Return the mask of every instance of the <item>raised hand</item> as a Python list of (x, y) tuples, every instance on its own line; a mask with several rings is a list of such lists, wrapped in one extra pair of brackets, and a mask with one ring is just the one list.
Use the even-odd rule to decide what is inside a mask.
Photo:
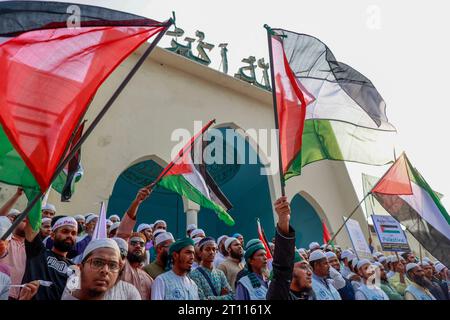
[(274, 204), (276, 213), (277, 213), (278, 217), (278, 226), (281, 232), (288, 234), (289, 232), (289, 226), (291, 210), (290, 209), (290, 205), (288, 201), (286, 196), (283, 196), (276, 200)]

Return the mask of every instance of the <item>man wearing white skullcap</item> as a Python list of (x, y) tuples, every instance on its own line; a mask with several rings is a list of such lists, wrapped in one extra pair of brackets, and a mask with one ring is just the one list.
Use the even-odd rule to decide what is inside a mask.
[(197, 229), (197, 225), (195, 224), (189, 224), (186, 229), (186, 231), (187, 237), (191, 237), (191, 232), (196, 229)]
[(406, 276), (404, 262), (403, 264), (404, 259), (396, 255), (392, 255), (394, 256), (391, 256), (391, 267), (394, 272), (394, 274), (389, 278), (389, 283), (391, 284), (393, 288), (403, 296), (405, 295), (405, 291), (407, 286), (411, 284), (411, 280), (407, 277)]
[(341, 266), (338, 259), (336, 254), (330, 251), (325, 253), (325, 254), (330, 265), (330, 278), (334, 281), (333, 285), (338, 291), (343, 301), (344, 300), (355, 300), (355, 295), (354, 290), (352, 286), (351, 281), (345, 278), (339, 273)]
[(52, 219), (48, 218), (42, 218), (40, 229), (40, 235), (42, 239), (44, 239), (51, 234), (51, 223)]
[(142, 223), (137, 228), (137, 232), (141, 233), (145, 236), (146, 240), (145, 247), (146, 254), (146, 258), (145, 265), (149, 264), (151, 260), (150, 259), (150, 250), (152, 249), (153, 245), (152, 239), (153, 235), (153, 231), (151, 226), (150, 224)]
[(10, 220), (12, 224), (19, 215), (20, 215), (20, 211), (16, 209), (11, 209), (7, 215), (8, 219), (10, 219)]
[(144, 271), (146, 272), (154, 279), (161, 274), (165, 272), (168, 265), (168, 261), (169, 259), (168, 254), (168, 250), (170, 246), (175, 240), (173, 236), (170, 232), (163, 231), (155, 235), (154, 240), (154, 247), (156, 251), (156, 260), (144, 267)]
[(77, 229), (78, 225), (73, 217), (62, 216), (53, 221), (51, 236), (53, 243), (51, 251), (45, 247), (40, 236), (32, 228), (28, 223), (25, 229), (25, 245), (27, 253), (27, 259), (26, 268), (22, 282), (26, 283), (37, 280), (51, 281), (53, 283), (50, 287), (40, 286), (33, 299), (38, 300), (59, 300), (62, 294), (69, 276), (70, 276), (69, 267), (73, 265), (73, 262), (67, 258), (68, 252), (74, 248), (77, 235)]
[(435, 278), (435, 282), (437, 282), (445, 294), (446, 291), (447, 293), (447, 300), (450, 300), (450, 291), (449, 289), (450, 281), (448, 273), (448, 268), (441, 263), (439, 261), (435, 266), (435, 273), (436, 271)]
[(344, 250), (341, 254), (341, 261), (343, 265), (341, 269), (341, 273), (344, 278), (347, 278), (350, 273), (352, 272), (349, 267), (349, 262), (354, 258), (354, 254), (350, 251), (348, 250)]
[(224, 248), (228, 251), (228, 256), (218, 267), (219, 270), (223, 271), (233, 291), (235, 291), (235, 288), (237, 275), (244, 267), (242, 260), (244, 253), (241, 242), (236, 238), (232, 237), (228, 237), (225, 241)]
[(159, 229), (167, 230), (167, 223), (163, 220), (158, 220), (154, 222), (153, 227), (153, 232), (154, 232)]
[(113, 223), (111, 227), (109, 229), (108, 237), (111, 238), (117, 237), (116, 236), (117, 232), (120, 225), (120, 222), (116, 222), (114, 223)]
[(82, 215), (77, 215), (73, 218), (77, 221), (78, 225), (78, 236), (82, 236), (84, 234), (85, 226), (85, 220), (86, 220), (84, 216)]
[(415, 263), (408, 263), (406, 266), (406, 271), (408, 278), (413, 282), (408, 285), (405, 291), (405, 300), (437, 300), (427, 288), (429, 282), (426, 278), (423, 270), (421, 266)]
[(313, 242), (309, 244), (309, 247), (310, 253), (321, 248), (319, 244), (320, 243), (314, 242)]
[(80, 286), (69, 294), (66, 290), (61, 300), (141, 300), (139, 293), (136, 288), (127, 283), (118, 280), (120, 268), (120, 250), (117, 244), (114, 240), (108, 238), (106, 239), (99, 239), (91, 241), (85, 250), (82, 257), (82, 261), (80, 265)]
[(113, 223), (120, 222), (120, 220), (121, 220), (119, 216), (115, 214), (111, 215), (109, 218)]
[(219, 237), (217, 241), (218, 249), (217, 253), (215, 257), (214, 264), (213, 263), (215, 269), (216, 268), (225, 260), (228, 255), (228, 253), (225, 249), (225, 242), (228, 237), (225, 235), (223, 235)]
[(378, 273), (379, 271), (380, 283), (380, 287), (384, 292), (388, 296), (389, 300), (403, 300), (403, 296), (394, 289), (390, 284), (388, 280), (386, 272), (383, 264), (379, 262), (375, 262), (374, 265), (376, 266)]
[(376, 270), (369, 260), (365, 259), (361, 259), (358, 263), (356, 267), (359, 274), (362, 279), (362, 283), (356, 291), (355, 294), (355, 300), (389, 300), (389, 298), (383, 290), (379, 287), (377, 285), (375, 281), (376, 279)]
[(317, 300), (342, 300), (340, 295), (336, 289), (333, 285), (333, 281), (327, 277), (329, 277), (330, 264), (329, 265), (327, 257), (323, 251), (315, 249), (309, 256), (309, 262), (312, 268), (313, 273), (312, 278), (312, 288), (315, 294)]
[(45, 218), (53, 218), (56, 214), (56, 209), (54, 205), (47, 203), (46, 205), (42, 207), (42, 217)]
[(206, 235), (203, 229), (195, 229), (191, 232), (190, 236), (193, 240), (194, 239), (198, 237), (201, 238), (205, 238), (206, 236)]
[(448, 292), (444, 292), (441, 287), (439, 282), (434, 278), (434, 270), (432, 265), (428, 262), (424, 260), (422, 260), (419, 264), (422, 268), (423, 269), (426, 280), (428, 280), (428, 285), (426, 285), (426, 287), (436, 299), (437, 300), (447, 300)]

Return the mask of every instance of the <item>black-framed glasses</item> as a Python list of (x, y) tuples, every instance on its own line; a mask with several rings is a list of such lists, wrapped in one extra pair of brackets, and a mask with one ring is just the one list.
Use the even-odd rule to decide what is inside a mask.
[(120, 264), (118, 262), (114, 261), (108, 261), (98, 258), (92, 258), (87, 261), (90, 263), (91, 268), (92, 268), (97, 271), (101, 270), (106, 266), (104, 265), (108, 265), (109, 272), (116, 273), (118, 272), (120, 268)]

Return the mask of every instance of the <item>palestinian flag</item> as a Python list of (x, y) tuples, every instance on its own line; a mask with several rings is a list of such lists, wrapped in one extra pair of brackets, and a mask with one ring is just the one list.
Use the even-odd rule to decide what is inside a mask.
[[(52, 184), (52, 188), (61, 194), (61, 202), (68, 202), (72, 195), (75, 190), (75, 183), (80, 180), (84, 173), (81, 163), (81, 147), (75, 154), (61, 173), (60, 173)], [(70, 153), (81, 138), (83, 133), (85, 122), (83, 121), (77, 130), (70, 144), (70, 149), (69, 147), (68, 153)]]
[(282, 162), (284, 178), (288, 179), (293, 176), (299, 175), (303, 166), (324, 159), (356, 162), (374, 165), (384, 165), (393, 161), (393, 137), (396, 131), (387, 119), (385, 102), (369, 79), (348, 65), (337, 61), (327, 46), (319, 40), (311, 36), (280, 29), (270, 29), (270, 44), (273, 62), (274, 80), (274, 93), (276, 97)]
[(383, 233), (399, 234), (402, 233), (398, 229), (396, 225), (380, 225), (381, 231)]
[(257, 220), (257, 228), (258, 236), (260, 240), (263, 244), (267, 253), (266, 256), (268, 260), (273, 260), (273, 258), (272, 253), (268, 244), (268, 241), (265, 235), (264, 230), (261, 225), (260, 222), (259, 217)]
[(156, 180), (159, 185), (167, 189), (177, 193), (198, 204), (202, 207), (210, 209), (216, 212), (219, 219), (223, 221), (228, 225), (234, 225), (234, 221), (227, 211), (231, 209), (231, 205), (210, 176), (205, 173), (206, 168), (201, 169), (198, 165), (194, 164), (192, 153), (195, 149), (195, 144), (202, 143), (202, 136), (207, 129), (215, 122), (212, 119), (208, 124), (203, 127), (201, 131), (196, 134), (180, 151), (177, 156), (161, 173)]
[[(162, 23), (142, 17), (99, 7), (78, 4), (38, 1), (8, 1), (0, 3), (0, 181), (10, 184), (24, 187), (28, 199), (33, 198), (41, 192), (45, 192), (53, 181), (55, 170), (65, 154), (70, 138), (80, 122), (99, 87), (121, 62), (143, 43), (169, 26), (171, 22)], [(30, 220), (35, 231), (40, 226), (40, 206), (38, 202), (30, 213)]]
[(373, 189), (372, 194), (380, 203), (384, 208), (391, 215), (404, 226), (417, 240), (424, 248), (445, 265), (450, 266), (450, 217), (446, 210), (443, 206), (438, 196), (431, 188), (415, 167), (413, 167), (405, 154), (402, 154)]

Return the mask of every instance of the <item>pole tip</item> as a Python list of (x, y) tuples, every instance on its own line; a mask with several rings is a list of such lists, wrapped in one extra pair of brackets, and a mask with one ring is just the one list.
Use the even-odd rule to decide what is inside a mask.
[(264, 28), (268, 29), (266, 30), (271, 30), (270, 26), (268, 24), (264, 24)]

